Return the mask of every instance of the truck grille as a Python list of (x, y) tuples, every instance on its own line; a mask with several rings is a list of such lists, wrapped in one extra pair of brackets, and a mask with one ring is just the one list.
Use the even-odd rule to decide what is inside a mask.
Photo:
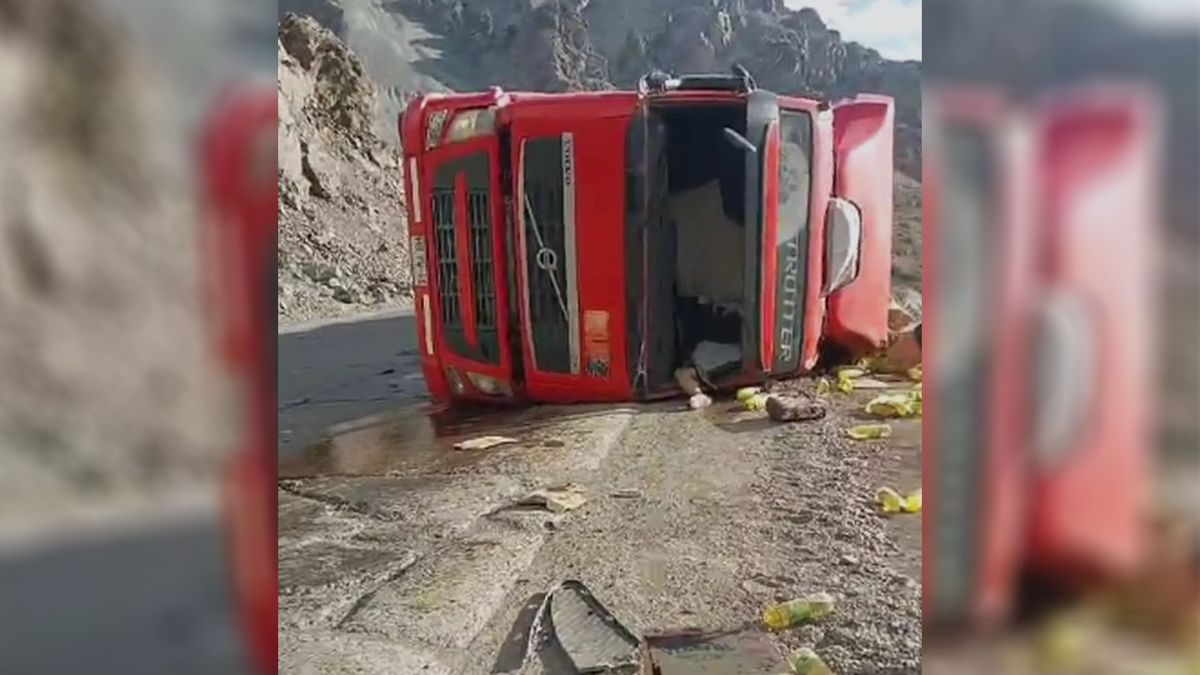
[[(494, 278), (495, 266), (492, 242), (492, 206), (490, 190), (490, 168), (487, 154), (478, 153), (447, 161), (438, 167), (432, 191), (432, 217), (439, 298), (439, 314), (443, 332), (452, 351), (461, 356), (484, 363), (500, 364), (499, 334), (497, 320), (497, 296)], [(468, 339), (468, 329), (461, 301), (461, 292), (465, 280), (459, 277), (459, 259), (466, 254), (470, 266), (471, 306), (476, 338), (475, 346)], [(461, 175), (466, 185), (466, 223), (455, 223), (455, 187)], [(458, 231), (466, 230), (467, 251), (459, 251)]]
[(571, 373), (570, 328), (564, 312), (570, 292), (566, 270), (566, 228), (564, 204), (563, 149), (561, 137), (528, 140), (525, 145), (523, 172), (525, 204), (524, 222), (525, 260), (529, 291), (529, 317), (537, 371)]
[(459, 304), (460, 293), (458, 275), (455, 235), (453, 218), (454, 210), (454, 197), (452, 189), (434, 189), (433, 194), (433, 207), (432, 212), (434, 232), (437, 276), (438, 287), (440, 296), (440, 320), (446, 330), (462, 330), (462, 322)]
[(469, 238), (471, 249), (471, 267), (474, 295), (474, 315), (480, 353), (488, 363), (498, 363), (499, 353), (497, 314), (492, 235), (491, 200), (488, 190), (470, 189), (468, 193), (468, 206)]

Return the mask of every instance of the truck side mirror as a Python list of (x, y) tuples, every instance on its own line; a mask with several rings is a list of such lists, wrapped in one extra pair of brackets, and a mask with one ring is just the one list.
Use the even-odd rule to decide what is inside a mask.
[(1053, 465), (1071, 449), (1086, 425), (1096, 385), (1097, 344), (1091, 318), (1081, 297), (1065, 292), (1053, 292), (1043, 299), (1036, 318), (1034, 397), (1036, 402), (1033, 429), (1033, 450), (1037, 461), (1044, 466)]
[(828, 295), (845, 286), (857, 278), (859, 271), (862, 236), (862, 218), (860, 208), (849, 200), (834, 197), (830, 201), (827, 211), (826, 234), (826, 278), (823, 292)]

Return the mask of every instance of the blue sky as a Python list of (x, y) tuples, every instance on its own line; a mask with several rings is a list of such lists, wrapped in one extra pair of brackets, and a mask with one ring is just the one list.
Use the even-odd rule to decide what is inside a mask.
[(815, 8), (827, 25), (839, 31), (844, 39), (859, 42), (880, 52), (883, 56), (893, 59), (921, 59), (921, 0), (784, 0), (789, 8), (798, 9), (806, 6)]

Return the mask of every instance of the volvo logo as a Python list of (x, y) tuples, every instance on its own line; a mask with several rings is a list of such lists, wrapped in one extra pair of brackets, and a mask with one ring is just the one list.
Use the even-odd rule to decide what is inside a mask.
[(779, 354), (785, 362), (789, 362), (794, 358), (795, 350), (796, 322), (798, 310), (799, 270), (799, 260), (800, 250), (797, 239), (794, 237), (786, 242), (783, 249), (782, 291), (779, 298), (778, 313), (778, 340)]
[(565, 133), (562, 137), (562, 167), (564, 188), (569, 189), (573, 184), (573, 134)]
[(554, 272), (557, 268), (557, 255), (555, 251), (549, 248), (542, 247), (538, 249), (535, 255), (536, 265), (541, 269), (548, 272)]

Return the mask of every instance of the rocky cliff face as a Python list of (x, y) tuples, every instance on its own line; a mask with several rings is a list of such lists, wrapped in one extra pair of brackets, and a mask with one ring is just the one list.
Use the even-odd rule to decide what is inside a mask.
[(405, 303), (409, 291), (398, 152), (380, 139), (374, 131), (377, 112), (376, 90), (359, 59), (331, 32), (310, 18), (288, 15), (280, 25), (279, 34), (279, 261), (279, 315), (281, 323), (359, 311), (369, 306)]
[[(676, 72), (727, 72), (735, 62), (747, 67), (762, 86), (783, 93), (833, 98), (866, 91), (890, 94), (897, 99), (897, 165), (911, 176), (920, 177), (920, 64), (883, 59), (874, 49), (844, 40), (811, 9), (792, 11), (780, 0), (526, 0), (394, 0), (382, 4), (367, 0), (280, 0), (280, 11), (308, 12), (340, 34), (368, 64), (390, 58), (375, 47), (376, 40), (387, 40), (397, 53), (426, 49), (413, 67), (392, 68), (378, 76), (388, 78), (388, 98), (380, 113), (392, 127), (402, 100), (393, 90), (428, 91), (430, 76), (449, 89), (470, 90), (497, 84), (509, 89), (556, 91), (628, 87), (653, 67)], [(368, 32), (353, 27), (360, 23), (372, 27)]]
[(185, 493), (200, 485), (226, 450), (230, 425), (221, 411), (223, 385), (209, 361), (204, 309), (200, 301), (193, 191), (174, 162), (172, 125), (159, 104), (169, 89), (119, 22), (88, 0), (14, 0), (0, 4), (0, 215), (0, 477), (0, 511), (17, 522), (24, 518), (48, 518), (75, 505)]
[(305, 17), (284, 14), (280, 27), (280, 316), (283, 323), (408, 301), (409, 286), (395, 126), (403, 104), (417, 93), (435, 90), (478, 90), (494, 83), (511, 90), (562, 91), (629, 87), (654, 67), (675, 72), (728, 72), (734, 63), (746, 66), (762, 86), (784, 93), (833, 98), (864, 92), (890, 93), (897, 101), (897, 166), (911, 177), (896, 181), (896, 279), (899, 284), (920, 288), (920, 65), (884, 59), (873, 49), (845, 41), (812, 10), (791, 11), (777, 0), (470, 0), (283, 0), (279, 11), (305, 13)]

